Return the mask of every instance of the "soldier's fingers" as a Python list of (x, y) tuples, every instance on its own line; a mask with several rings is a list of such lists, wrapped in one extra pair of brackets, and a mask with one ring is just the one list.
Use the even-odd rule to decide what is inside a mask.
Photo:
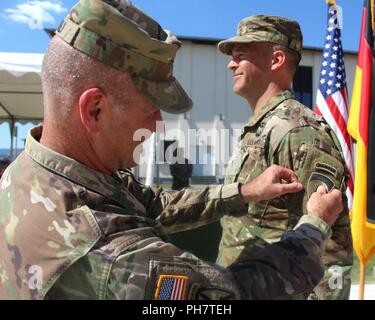
[(339, 190), (335, 188), (334, 188), (331, 193), (337, 196), (341, 196), (342, 194), (343, 193)]
[(289, 193), (295, 193), (300, 191), (303, 189), (303, 185), (301, 183), (297, 182), (294, 182), (286, 184), (281, 184), (279, 185), (279, 189), (280, 195), (286, 194)]
[(298, 179), (294, 172), (291, 170), (290, 169), (278, 166), (277, 167), (277, 171), (280, 179), (282, 179), (286, 180), (290, 182), (297, 182), (298, 180)]
[(331, 201), (335, 202), (334, 207), (339, 211), (337, 212), (341, 212), (343, 209), (342, 196), (342, 192), (336, 189), (333, 189), (327, 196), (327, 197), (329, 196)]
[(322, 194), (322, 195), (327, 193), (328, 191), (327, 186), (324, 184), (323, 184), (319, 186), (316, 191), (317, 193)]
[(341, 200), (342, 196), (342, 192), (337, 189), (333, 189), (331, 192), (332, 197), (333, 197), (337, 199)]

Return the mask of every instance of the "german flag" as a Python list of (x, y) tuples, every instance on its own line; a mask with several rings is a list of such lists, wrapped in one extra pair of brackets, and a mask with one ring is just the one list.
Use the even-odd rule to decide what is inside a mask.
[(374, 84), (375, 82), (374, 70), (375, 66), (374, 53), (374, 0), (365, 0), (363, 10), (359, 50), (358, 58), (348, 124), (348, 131), (357, 142), (356, 149), (356, 156), (354, 194), (353, 207), (351, 214), (352, 219), (351, 226), (354, 248), (362, 264), (366, 265), (368, 261), (375, 252), (375, 108), (374, 100), (375, 88)]

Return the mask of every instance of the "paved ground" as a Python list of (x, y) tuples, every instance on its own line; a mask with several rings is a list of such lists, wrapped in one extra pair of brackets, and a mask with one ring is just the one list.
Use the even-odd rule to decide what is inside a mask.
[[(375, 283), (369, 283), (365, 285), (365, 294), (364, 296), (365, 300), (375, 300)], [(351, 288), (350, 300), (358, 300), (359, 292), (359, 285), (357, 284), (353, 284)]]

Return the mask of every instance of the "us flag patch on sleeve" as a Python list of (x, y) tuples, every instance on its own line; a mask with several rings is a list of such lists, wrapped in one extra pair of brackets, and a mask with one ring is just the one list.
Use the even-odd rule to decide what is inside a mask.
[(158, 280), (157, 285), (154, 296), (154, 300), (184, 300), (186, 296), (187, 287), (188, 281), (188, 276), (170, 275), (160, 275)]

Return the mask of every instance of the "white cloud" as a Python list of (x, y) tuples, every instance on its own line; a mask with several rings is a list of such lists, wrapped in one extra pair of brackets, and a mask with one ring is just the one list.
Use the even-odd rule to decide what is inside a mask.
[(20, 4), (19, 4), (14, 8), (9, 8), (5, 9), (3, 15), (5, 18), (15, 22), (20, 23), (28, 24), (30, 29), (43, 29), (46, 23), (50, 24), (54, 24), (56, 22), (53, 14), (60, 14), (67, 11), (60, 0), (27, 0)]

